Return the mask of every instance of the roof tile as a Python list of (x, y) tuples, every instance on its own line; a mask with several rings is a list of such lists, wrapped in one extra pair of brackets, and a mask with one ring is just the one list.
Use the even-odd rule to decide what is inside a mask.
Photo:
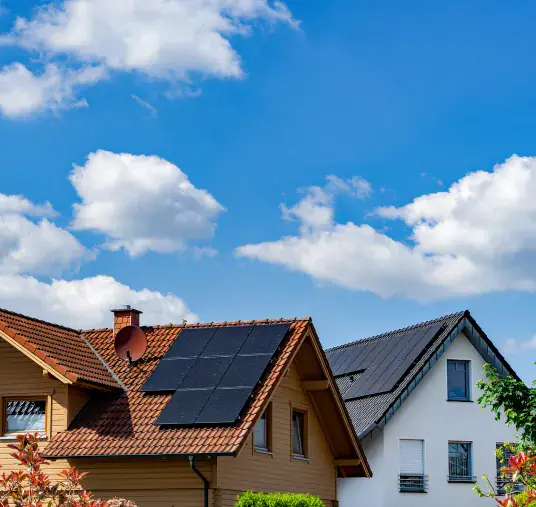
[(173, 395), (145, 393), (138, 391), (185, 326), (164, 326), (144, 327), (148, 344), (144, 357), (135, 367), (131, 367), (115, 355), (111, 329), (98, 329), (84, 332), (84, 336), (128, 388), (128, 392), (118, 393), (94, 393), (92, 398), (67, 431), (57, 434), (45, 449), (44, 455), (48, 457), (85, 456), (122, 456), (168, 454), (232, 454), (238, 451), (245, 436), (263, 409), (266, 401), (271, 395), (282, 373), (287, 367), (305, 335), (310, 319), (280, 319), (276, 321), (268, 320), (187, 325), (190, 327), (234, 326), (248, 324), (261, 324), (290, 321), (291, 325), (282, 348), (246, 406), (242, 419), (230, 426), (161, 428), (153, 423)]

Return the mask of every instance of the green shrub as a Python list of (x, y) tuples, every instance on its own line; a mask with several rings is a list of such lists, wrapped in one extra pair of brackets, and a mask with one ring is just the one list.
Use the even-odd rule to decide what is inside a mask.
[(325, 507), (323, 502), (318, 497), (307, 494), (281, 493), (259, 493), (248, 491), (238, 496), (235, 507)]

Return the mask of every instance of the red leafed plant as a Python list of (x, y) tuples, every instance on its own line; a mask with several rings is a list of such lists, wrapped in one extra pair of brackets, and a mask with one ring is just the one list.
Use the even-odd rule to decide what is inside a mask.
[(60, 472), (60, 480), (53, 485), (47, 474), (41, 470), (42, 466), (48, 464), (45, 459), (40, 456), (37, 434), (17, 435), (17, 442), (8, 446), (16, 451), (11, 454), (24, 468), (7, 474), (3, 472), (0, 478), (0, 506), (31, 507), (136, 507), (135, 503), (130, 501), (116, 498), (106, 501), (94, 499), (92, 494), (82, 488), (81, 481), (87, 473), (79, 473), (75, 467)]
[[(475, 489), (480, 496), (494, 497), (499, 507), (536, 507), (536, 455), (532, 453), (523, 451), (519, 451), (508, 459), (508, 465), (501, 469), (502, 478), (507, 482), (505, 487), (506, 493), (504, 498), (498, 498), (496, 493), (485, 475), (491, 490), (485, 493), (477, 485)], [(524, 491), (516, 490), (515, 485), (525, 487)], [(498, 458), (502, 459), (502, 451), (498, 451)], [(510, 446), (510, 450), (514, 450), (514, 446)]]

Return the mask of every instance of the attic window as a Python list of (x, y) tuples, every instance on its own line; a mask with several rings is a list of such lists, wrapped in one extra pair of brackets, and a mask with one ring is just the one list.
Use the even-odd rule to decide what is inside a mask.
[(4, 399), (4, 434), (15, 434), (29, 432), (34, 432), (45, 433), (46, 429), (46, 399), (8, 399)]
[(303, 459), (307, 457), (307, 414), (305, 411), (293, 409), (292, 414), (292, 454), (293, 458)]
[(271, 440), (270, 429), (271, 423), (271, 404), (269, 404), (267, 408), (262, 415), (258, 420), (254, 428), (253, 439), (254, 437), (254, 447), (255, 451), (264, 452), (270, 452), (271, 448), (270, 442)]
[(448, 401), (470, 401), (471, 397), (470, 388), (470, 361), (448, 360), (447, 365)]

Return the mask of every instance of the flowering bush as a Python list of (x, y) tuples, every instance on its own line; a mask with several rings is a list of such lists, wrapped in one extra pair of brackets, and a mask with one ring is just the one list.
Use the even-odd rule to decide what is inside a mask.
[(94, 499), (92, 494), (81, 487), (81, 480), (88, 473), (79, 473), (75, 467), (60, 472), (60, 481), (53, 485), (48, 475), (41, 470), (42, 466), (48, 464), (45, 459), (40, 456), (37, 434), (18, 435), (16, 444), (9, 444), (9, 447), (15, 450), (11, 455), (25, 468), (8, 474), (3, 473), (0, 479), (0, 506), (5, 507), (12, 505), (16, 507), (136, 507), (135, 503), (130, 501), (116, 498), (106, 501)]
[[(509, 457), (508, 465), (501, 469), (502, 474), (502, 478), (505, 482), (505, 497), (502, 499), (497, 497), (497, 494), (487, 477), (485, 477), (489, 485), (489, 489), (486, 493), (479, 487), (475, 485), (475, 490), (479, 496), (495, 497), (497, 504), (503, 507), (536, 507), (536, 455), (521, 451)], [(515, 487), (520, 485), (524, 486), (525, 490), (521, 492), (517, 491)]]

